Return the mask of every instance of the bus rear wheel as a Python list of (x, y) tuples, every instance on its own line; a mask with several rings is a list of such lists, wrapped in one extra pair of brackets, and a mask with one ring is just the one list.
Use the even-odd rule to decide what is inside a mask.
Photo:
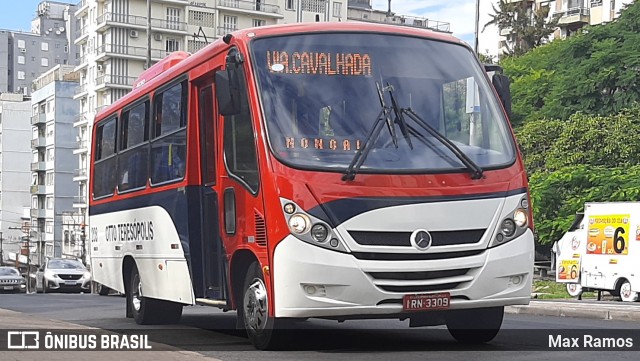
[(143, 294), (143, 284), (139, 273), (135, 265), (131, 272), (131, 278), (129, 290), (127, 294), (128, 300), (127, 304), (134, 319), (137, 324), (158, 324), (177, 323), (180, 319), (182, 312), (182, 305), (177, 303), (145, 297)]
[(254, 262), (249, 268), (244, 281), (241, 310), (245, 329), (249, 339), (256, 348), (261, 350), (276, 349), (282, 347), (283, 343), (284, 333), (280, 326), (283, 324), (269, 315), (269, 299), (263, 275), (258, 262)]
[(477, 344), (489, 342), (496, 336), (500, 329), (502, 324), (504, 313), (504, 307), (495, 307), (491, 308), (486, 308), (463, 310), (458, 310), (452, 311), (447, 315), (446, 324), (449, 332), (453, 338), (462, 343), (471, 344)]

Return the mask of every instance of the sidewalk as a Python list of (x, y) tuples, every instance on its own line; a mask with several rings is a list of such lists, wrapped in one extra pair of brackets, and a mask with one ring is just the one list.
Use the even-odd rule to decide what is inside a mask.
[(544, 316), (567, 317), (574, 317), (594, 319), (625, 321), (640, 321), (640, 303), (620, 302), (616, 301), (572, 300), (532, 300), (528, 306), (509, 306), (504, 309), (506, 313)]
[[(166, 361), (218, 361), (217, 359), (208, 357), (195, 352), (181, 350), (171, 346), (152, 342), (153, 351), (103, 351), (97, 352), (85, 351), (0, 351), (0, 361), (62, 361), (81, 360), (104, 361), (139, 361), (143, 360)], [(8, 330), (26, 330), (30, 329), (51, 330), (89, 330), (93, 328), (67, 322), (47, 319), (33, 315), (7, 310), (0, 308), (0, 323), (4, 333)], [(6, 335), (0, 335), (2, 342), (6, 342)], [(6, 347), (5, 343), (2, 348)]]

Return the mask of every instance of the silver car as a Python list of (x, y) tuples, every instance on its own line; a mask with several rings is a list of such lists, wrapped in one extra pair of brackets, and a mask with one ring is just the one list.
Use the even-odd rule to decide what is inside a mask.
[(91, 277), (90, 273), (79, 260), (55, 258), (49, 259), (43, 267), (39, 269), (36, 275), (36, 291), (45, 293), (54, 290), (67, 290), (80, 292), (85, 291), (90, 291)]
[(26, 290), (26, 284), (25, 280), (21, 275), (19, 271), (14, 267), (0, 267), (0, 291), (22, 292)]

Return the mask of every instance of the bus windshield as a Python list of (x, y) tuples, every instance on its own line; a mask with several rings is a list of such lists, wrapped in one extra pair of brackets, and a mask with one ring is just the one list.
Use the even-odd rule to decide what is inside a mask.
[[(515, 160), (514, 142), (497, 100), (473, 54), (465, 46), (415, 37), (361, 33), (319, 33), (281, 36), (255, 39), (251, 44), (251, 52), (271, 148), (278, 159), (291, 166), (309, 169), (344, 171), (351, 164), (355, 154), (368, 140), (371, 144), (358, 171), (372, 173), (440, 172), (464, 169), (468, 167), (443, 141), (428, 131), (417, 119), (421, 119), (452, 143), (474, 164), (482, 168), (506, 166)], [(373, 129), (380, 121), (385, 123), (376, 136), (372, 136)]]

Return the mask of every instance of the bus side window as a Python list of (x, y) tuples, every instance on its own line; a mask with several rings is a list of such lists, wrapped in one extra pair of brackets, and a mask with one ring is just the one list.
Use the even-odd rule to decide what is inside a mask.
[(97, 130), (95, 159), (94, 172), (93, 194), (95, 198), (112, 195), (116, 185), (116, 170), (116, 140), (117, 118), (114, 117), (99, 125)]
[(124, 191), (145, 187), (147, 182), (148, 149), (145, 145), (148, 140), (148, 104), (148, 100), (124, 112), (122, 118), (121, 145), (118, 163), (119, 169), (119, 178), (118, 191)]
[(151, 142), (151, 183), (156, 184), (183, 179), (186, 171), (186, 113), (187, 109), (186, 82), (181, 82), (161, 93), (156, 95), (154, 99), (155, 117), (154, 116), (153, 138)]

